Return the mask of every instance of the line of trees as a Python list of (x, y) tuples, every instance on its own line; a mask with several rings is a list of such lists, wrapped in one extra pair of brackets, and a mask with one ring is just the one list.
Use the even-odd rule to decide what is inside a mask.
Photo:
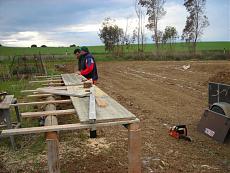
[[(34, 48), (39, 47), (35, 44), (32, 44), (31, 47), (32, 48)], [(48, 46), (45, 45), (40, 46), (43, 47), (43, 48)]]
[[(124, 32), (122, 28), (120, 28), (115, 24), (115, 20), (108, 18), (105, 19), (102, 24), (102, 27), (99, 31), (99, 36), (101, 40), (105, 45), (105, 50), (109, 52), (114, 52), (115, 48), (121, 45), (122, 49), (124, 45), (128, 47), (132, 43), (137, 42), (137, 52), (144, 52), (145, 32), (145, 27), (151, 31), (152, 31), (152, 38), (155, 43), (158, 54), (160, 44), (164, 44), (168, 43), (171, 47), (176, 41), (179, 37), (177, 30), (174, 26), (166, 26), (164, 31), (159, 31), (159, 21), (165, 16), (166, 12), (164, 8), (165, 0), (135, 0), (135, 10), (137, 17), (137, 26), (134, 30), (132, 36), (127, 34), (128, 24), (128, 17), (127, 20), (127, 24)], [(203, 34), (205, 28), (209, 26), (208, 18), (205, 14), (205, 10), (206, 0), (184, 0), (184, 5), (189, 15), (187, 17), (186, 22), (181, 38), (182, 40), (186, 41), (191, 48), (192, 52), (195, 53), (196, 49), (197, 42)], [(145, 15), (148, 16), (148, 22), (145, 26), (144, 23)]]

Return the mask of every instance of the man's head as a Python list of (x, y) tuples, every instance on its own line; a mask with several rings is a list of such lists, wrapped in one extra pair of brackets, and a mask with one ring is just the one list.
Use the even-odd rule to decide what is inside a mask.
[(80, 50), (82, 50), (79, 52), (83, 55), (87, 53), (89, 53), (89, 51), (87, 47), (86, 46), (82, 46)]
[(80, 48), (76, 48), (74, 51), (75, 56), (78, 58), (80, 57), (81, 48), (80, 50)]

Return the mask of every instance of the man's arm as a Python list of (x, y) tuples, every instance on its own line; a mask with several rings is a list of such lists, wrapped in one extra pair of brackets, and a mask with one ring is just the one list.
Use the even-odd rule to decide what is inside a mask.
[(94, 66), (94, 62), (93, 58), (89, 57), (90, 58), (86, 58), (86, 69), (81, 71), (81, 75), (86, 75), (93, 71)]

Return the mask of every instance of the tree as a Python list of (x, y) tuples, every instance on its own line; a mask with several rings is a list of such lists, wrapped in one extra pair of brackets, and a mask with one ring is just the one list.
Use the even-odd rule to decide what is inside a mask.
[(121, 45), (122, 43), (122, 53), (123, 51), (123, 47), (126, 47), (126, 49), (129, 49), (131, 41), (130, 36), (128, 33), (128, 25), (129, 27), (128, 23), (129, 25), (128, 20), (129, 19), (127, 16), (126, 23), (125, 32), (124, 32), (122, 41)]
[(121, 43), (124, 37), (124, 33), (122, 28), (120, 28), (115, 24), (115, 20), (109, 19), (111, 18), (106, 18), (102, 24), (102, 29), (99, 30), (99, 34), (98, 34), (101, 40), (105, 45), (105, 50), (110, 52), (113, 51), (114, 51), (115, 46), (119, 46)]
[(48, 47), (46, 45), (42, 45), (41, 47)]
[[(137, 34), (137, 38), (138, 52), (140, 51), (143, 52), (144, 50), (144, 23), (143, 25), (144, 21), (144, 17), (142, 7), (140, 5), (139, 0), (135, 0), (135, 11), (138, 18)], [(141, 44), (141, 48), (140, 46)]]
[(31, 45), (31, 48), (38, 47), (36, 46), (38, 45), (35, 44)]
[(165, 0), (139, 0), (139, 4), (140, 4), (148, 9), (147, 10), (146, 14), (148, 15), (148, 21), (147, 28), (154, 32), (153, 37), (158, 51), (159, 45), (159, 38), (158, 33), (160, 33), (158, 29), (158, 25), (159, 21), (166, 13), (166, 12), (163, 7)]
[(152, 37), (153, 41), (158, 43), (162, 42), (163, 36), (163, 32), (159, 30), (157, 31), (157, 35), (153, 34)]
[(75, 46), (77, 45), (74, 44), (70, 45), (70, 47), (77, 47)]
[(2, 47), (1, 43), (0, 46), (1, 47)]
[(177, 37), (178, 37), (178, 33), (175, 27), (170, 26), (166, 26), (165, 31), (164, 31), (162, 39), (162, 43), (169, 43), (170, 45), (171, 48), (173, 41), (174, 43)]
[(204, 29), (209, 26), (209, 24), (207, 16), (205, 14), (205, 8), (206, 0), (184, 0), (184, 5), (189, 13), (189, 16), (187, 16), (186, 25), (185, 23), (185, 28), (183, 29), (182, 40), (184, 40), (189, 43), (192, 43), (193, 52), (195, 55), (197, 41), (203, 34)]

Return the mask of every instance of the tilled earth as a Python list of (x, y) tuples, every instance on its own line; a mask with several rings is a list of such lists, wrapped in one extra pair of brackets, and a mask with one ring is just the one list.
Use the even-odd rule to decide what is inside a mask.
[[(166, 61), (162, 62), (146, 61), (123, 61), (121, 62), (98, 62), (98, 67), (99, 77), (98, 86), (137, 116), (141, 120), (142, 152), (141, 158), (142, 164), (142, 172), (148, 173), (155, 172), (195, 172), (193, 173), (202, 172), (230, 172), (230, 144), (229, 140), (223, 144), (215, 141), (197, 131), (197, 125), (205, 108), (209, 105), (207, 95), (208, 89), (207, 84), (210, 80), (213, 82), (219, 82), (219, 76), (223, 73), (229, 79), (226, 74), (230, 74), (230, 61), (182, 61), (178, 62)], [(127, 172), (128, 161), (127, 156), (127, 143), (128, 139), (127, 130), (123, 127), (98, 128), (98, 138), (94, 140), (88, 138), (88, 131), (63, 133), (60, 134), (60, 152), (62, 172), (67, 172), (71, 173), (80, 172), (109, 172), (120, 173)], [(182, 139), (178, 140), (168, 135), (168, 127), (178, 124), (187, 124), (188, 134), (192, 139), (192, 143)], [(36, 169), (26, 169), (32, 172), (47, 172), (45, 156), (46, 152), (45, 149), (42, 154), (34, 160), (41, 157), (42, 163), (38, 161)], [(190, 69), (184, 70), (183, 65), (190, 65)], [(7, 172), (8, 168), (4, 168), (3, 172)], [(6, 154), (1, 151), (0, 155)], [(221, 82), (230, 82), (222, 80)], [(17, 171), (20, 172), (28, 172), (26, 171)], [(7, 160), (2, 163), (7, 163)]]
[[(221, 144), (205, 136), (197, 131), (197, 125), (205, 108), (207, 107), (207, 93), (208, 89), (207, 84), (209, 80), (216, 82), (216, 76), (220, 77), (220, 73), (230, 70), (230, 61), (215, 61), (199, 62), (195, 61), (177, 62), (137, 62), (113, 62), (99, 64), (99, 69), (100, 79), (99, 86), (105, 91), (111, 95), (125, 106), (129, 110), (135, 114), (141, 120), (142, 136), (142, 164), (143, 172), (230, 172), (230, 158), (229, 141), (225, 144)], [(186, 124), (188, 128), (188, 135), (192, 138), (192, 142), (172, 139), (167, 133), (168, 131), (167, 127), (177, 124)], [(183, 68), (184, 65), (190, 65), (190, 69), (184, 70)]]

